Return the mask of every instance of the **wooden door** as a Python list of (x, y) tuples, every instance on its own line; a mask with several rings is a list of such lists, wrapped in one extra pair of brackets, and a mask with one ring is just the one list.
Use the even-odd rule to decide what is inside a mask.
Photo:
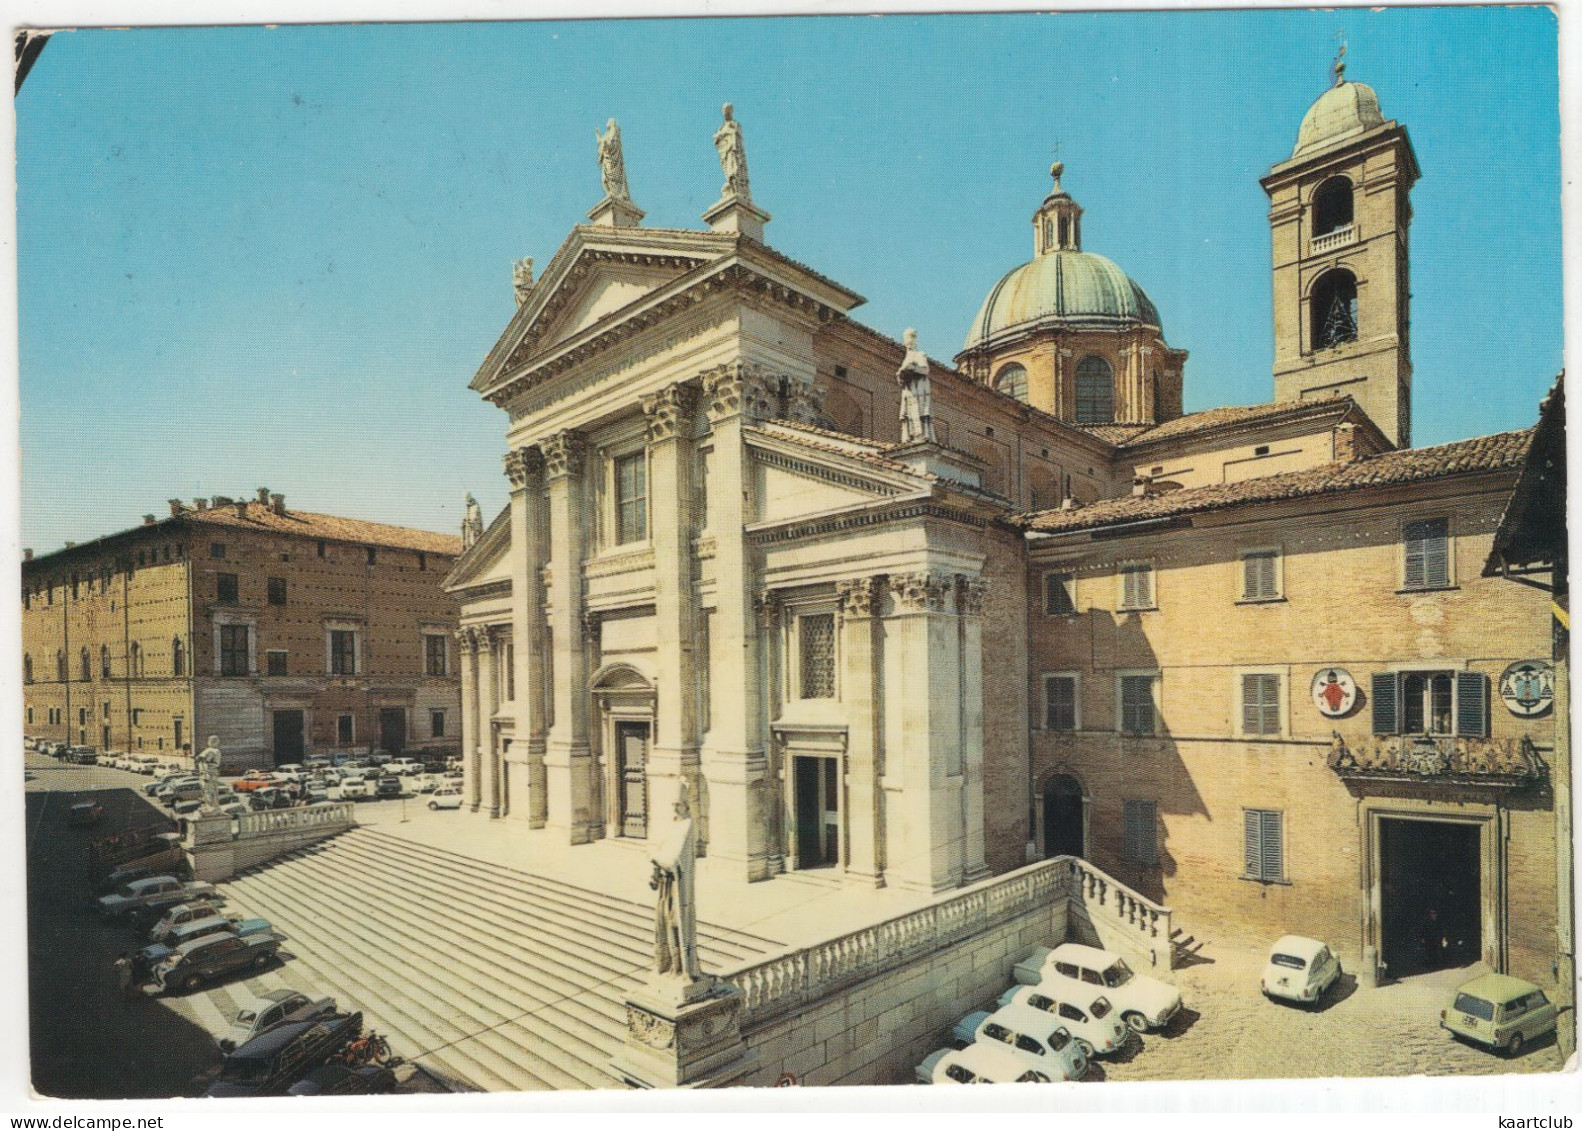
[(646, 762), (650, 731), (649, 724), (641, 722), (616, 722), (615, 728), (617, 791), (620, 811), (619, 820), (622, 837), (647, 838), (647, 801)]

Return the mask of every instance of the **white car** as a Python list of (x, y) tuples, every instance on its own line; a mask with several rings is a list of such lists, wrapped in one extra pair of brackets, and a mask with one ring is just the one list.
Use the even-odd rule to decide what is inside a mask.
[(1000, 1045), (974, 1043), (960, 1050), (940, 1049), (928, 1057), (915, 1069), (919, 1083), (936, 1084), (1050, 1083), (1052, 1078), (1041, 1070), (1030, 1065), (1010, 1049)]
[(1113, 1005), (1102, 993), (1095, 994), (1089, 990), (1074, 994), (1068, 987), (1036, 986), (1015, 986), (1005, 992), (997, 1002), (1000, 1007), (1019, 1006), (1043, 1011), (1054, 1017), (1069, 1030), (1087, 1057), (1116, 1053), (1133, 1038), (1127, 1027), (1121, 1020)]
[(382, 768), (386, 774), (395, 774), (404, 777), (423, 773), (425, 769), (424, 764), (414, 759), (400, 758), (386, 763)]
[(1037, 982), (1048, 985), (1057, 996), (1066, 990), (1102, 992), (1119, 1011), (1122, 1019), (1133, 1031), (1142, 1032), (1164, 1028), (1183, 1005), (1180, 993), (1174, 986), (1149, 976), (1136, 974), (1120, 956), (1098, 948), (1067, 942), (1046, 952), (1036, 952), (1019, 966), (1018, 979), (1022, 978), (1021, 969), (1037, 964)]
[(963, 1018), (953, 1030), (953, 1037), (964, 1044), (999, 1044), (1011, 1050), (1028, 1064), (1053, 1080), (1078, 1080), (1088, 1071), (1088, 1059), (1068, 1029), (1048, 1013), (1021, 1006), (1010, 1006), (991, 1013), (980, 1011)]
[(303, 778), (303, 767), (299, 764), (293, 764), (278, 765), (273, 773), (273, 780), (278, 783), (283, 782), (300, 783)]
[(451, 809), (460, 809), (462, 805), (462, 794), (459, 787), (449, 786), (443, 786), (434, 790), (427, 804), (430, 810)]
[(1302, 936), (1287, 935), (1281, 938), (1273, 946), (1261, 978), (1263, 994), (1305, 1004), (1315, 1004), (1342, 974), (1341, 965), (1325, 943)]
[(366, 778), (360, 774), (352, 774), (342, 779), (339, 785), (339, 795), (342, 800), (365, 799), (373, 795), (373, 790)]

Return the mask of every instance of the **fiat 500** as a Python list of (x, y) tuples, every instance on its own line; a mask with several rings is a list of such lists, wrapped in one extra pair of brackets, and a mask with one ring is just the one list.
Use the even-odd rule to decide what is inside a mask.
[(1320, 941), (1300, 936), (1289, 935), (1281, 938), (1273, 946), (1261, 978), (1261, 988), (1265, 995), (1311, 1005), (1318, 1001), (1341, 975), (1341, 966), (1328, 947)]

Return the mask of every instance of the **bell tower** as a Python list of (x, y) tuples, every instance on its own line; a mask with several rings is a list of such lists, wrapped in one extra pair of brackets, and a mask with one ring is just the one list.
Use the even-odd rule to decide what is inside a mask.
[(1346, 81), (1343, 57), (1335, 62), (1335, 83), (1307, 110), (1292, 157), (1274, 167), (1260, 182), (1270, 199), (1274, 333), (1274, 384), (1276, 401), (1295, 401), (1342, 394), (1351, 396), (1398, 447), (1411, 446), (1411, 400), (1409, 247), (1410, 191), (1420, 173), (1405, 127), (1383, 118), (1376, 93), (1368, 85)]

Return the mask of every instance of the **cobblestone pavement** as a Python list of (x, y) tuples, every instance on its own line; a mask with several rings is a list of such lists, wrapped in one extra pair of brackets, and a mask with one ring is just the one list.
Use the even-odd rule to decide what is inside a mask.
[(1176, 970), (1184, 1009), (1164, 1032), (1145, 1034), (1141, 1045), (1134, 1041), (1122, 1058), (1101, 1060), (1095, 1078), (1115, 1081), (1521, 1073), (1558, 1072), (1563, 1066), (1558, 1048), (1550, 1037), (1513, 1060), (1455, 1040), (1439, 1026), (1439, 1014), (1455, 988), (1484, 970), (1481, 966), (1441, 971), (1375, 989), (1363, 988), (1348, 971), (1315, 1010), (1265, 1000), (1258, 986), (1265, 955), (1263, 949), (1208, 948), (1203, 956), (1212, 960)]

